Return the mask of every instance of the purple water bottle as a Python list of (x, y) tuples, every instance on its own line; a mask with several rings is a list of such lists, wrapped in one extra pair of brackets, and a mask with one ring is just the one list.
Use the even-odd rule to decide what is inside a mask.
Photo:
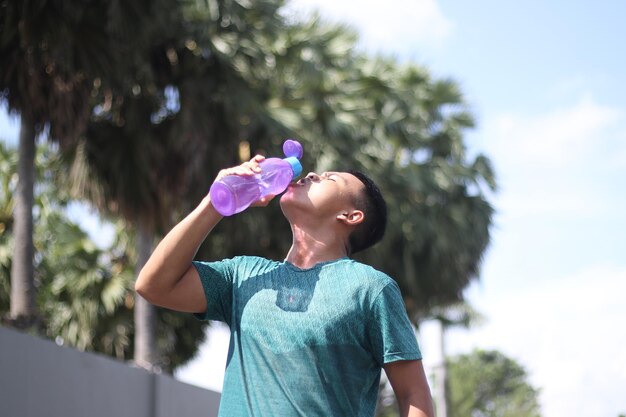
[(299, 160), (303, 154), (303, 149), (300, 143), (294, 140), (288, 139), (283, 143), (283, 152), (287, 158), (267, 158), (259, 164), (261, 172), (251, 176), (229, 175), (213, 183), (209, 192), (213, 207), (222, 215), (229, 216), (241, 212), (254, 202), (268, 195), (277, 195), (284, 191), (292, 180), (301, 174), (302, 168)]

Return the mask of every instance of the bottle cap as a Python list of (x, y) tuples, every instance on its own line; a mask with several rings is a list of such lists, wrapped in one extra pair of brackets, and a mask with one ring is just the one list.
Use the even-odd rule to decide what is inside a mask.
[(289, 157), (282, 159), (287, 162), (291, 165), (293, 172), (293, 177), (295, 178), (299, 176), (302, 172), (302, 166), (298, 158), (291, 156), (293, 157)]

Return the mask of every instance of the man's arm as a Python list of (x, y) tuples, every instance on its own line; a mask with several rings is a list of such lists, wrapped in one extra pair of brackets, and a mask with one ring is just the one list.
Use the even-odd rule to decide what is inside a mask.
[(398, 361), (389, 363), (383, 366), (393, 389), (399, 405), (401, 417), (435, 417), (430, 391), (421, 360), (409, 360), (405, 361)]
[[(166, 235), (156, 248), (142, 269), (135, 284), (135, 291), (152, 304), (183, 312), (193, 312), (197, 313), (206, 311), (206, 300), (199, 276), (192, 262), (201, 244), (222, 217), (213, 207), (208, 194), (195, 209)], [(260, 171), (259, 162), (263, 161), (265, 157), (257, 155), (250, 161), (239, 166), (219, 171), (216, 181), (227, 175), (253, 175)], [(272, 200), (270, 196), (255, 205), (263, 205)]]
[(202, 312), (206, 310), (206, 300), (198, 274), (192, 262), (201, 244), (213, 228), (220, 221), (221, 216), (212, 206), (208, 195), (190, 214), (173, 228), (163, 239), (156, 248), (142, 269), (135, 283), (135, 289), (138, 294), (153, 304), (175, 310), (187, 312)]

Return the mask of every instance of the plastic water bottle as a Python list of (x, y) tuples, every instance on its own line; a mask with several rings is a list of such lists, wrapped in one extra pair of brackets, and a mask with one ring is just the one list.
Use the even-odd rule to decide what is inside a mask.
[(249, 176), (229, 175), (213, 183), (209, 193), (213, 207), (221, 214), (225, 216), (230, 216), (244, 210), (254, 202), (268, 195), (277, 195), (284, 191), (292, 180), (301, 174), (302, 168), (299, 160), (303, 154), (302, 144), (294, 140), (288, 139), (283, 144), (283, 152), (287, 158), (267, 158), (259, 164), (262, 172)]

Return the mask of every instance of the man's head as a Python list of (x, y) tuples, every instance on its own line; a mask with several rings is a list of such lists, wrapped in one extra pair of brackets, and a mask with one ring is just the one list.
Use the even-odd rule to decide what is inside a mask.
[(348, 253), (353, 254), (368, 248), (382, 239), (386, 226), (387, 211), (385, 202), (378, 188), (372, 180), (363, 173), (355, 171), (348, 172), (326, 172), (319, 175), (315, 173), (309, 173), (306, 177), (291, 185), (281, 199), (281, 206), (286, 217), (292, 224), (303, 225), (320, 230), (333, 230), (337, 236), (341, 236), (345, 243)]

